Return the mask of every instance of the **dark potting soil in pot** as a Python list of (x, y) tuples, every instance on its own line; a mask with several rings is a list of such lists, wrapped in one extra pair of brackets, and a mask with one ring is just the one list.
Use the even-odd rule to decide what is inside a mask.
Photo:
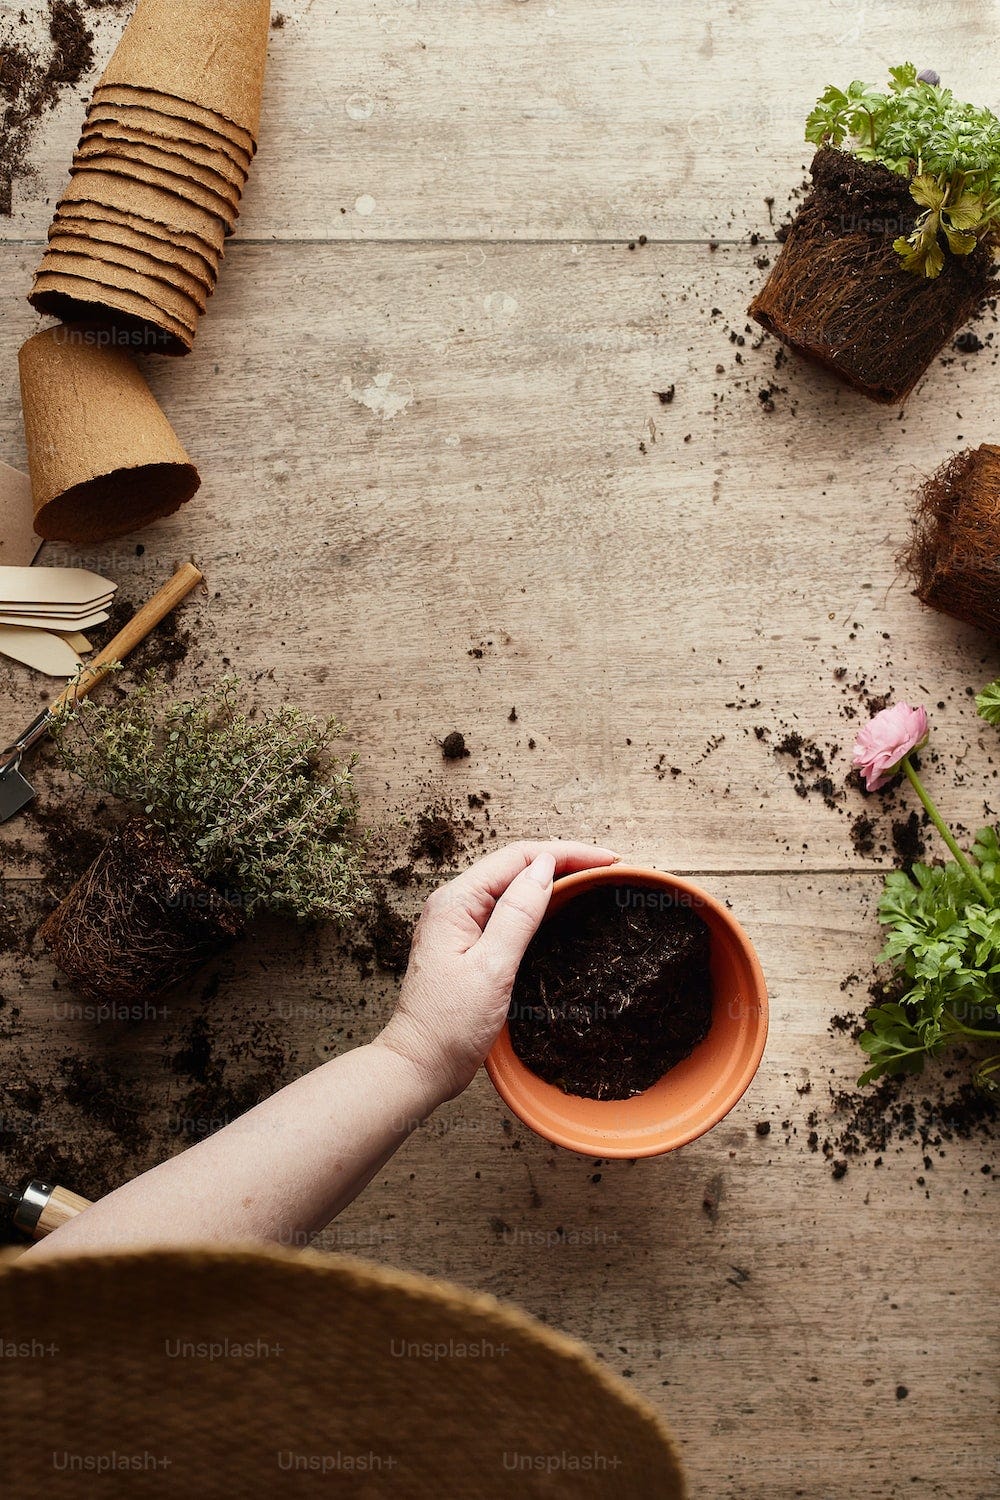
[(531, 1071), (570, 1094), (601, 1100), (625, 1099), (646, 1090), (693, 1051), (709, 1032), (712, 1015), (709, 930), (690, 906), (678, 904), (668, 893), (631, 886), (600, 886), (576, 896), (545, 921), (529, 947), (515, 982), (508, 1021), (514, 1052)]
[(864, 162), (847, 152), (823, 147), (811, 164), (812, 187), (792, 224), (775, 267), (750, 307), (750, 316), (802, 355), (835, 371), (843, 379), (876, 401), (893, 404), (906, 396), (943, 346), (978, 312), (985, 298), (995, 289), (991, 245), (985, 241), (969, 256), (947, 254), (941, 275), (930, 279), (905, 270), (892, 242), (911, 233), (920, 210), (910, 194), (909, 179), (877, 163)]

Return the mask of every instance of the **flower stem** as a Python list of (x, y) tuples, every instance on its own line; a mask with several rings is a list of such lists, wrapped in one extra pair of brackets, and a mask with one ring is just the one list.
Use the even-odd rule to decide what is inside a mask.
[(958, 864), (979, 893), (989, 908), (994, 906), (994, 899), (987, 887), (957, 843), (922, 784), (907, 755), (902, 762), (902, 768), (934, 825)]
[(957, 1020), (953, 1012), (945, 1012), (955, 1031), (971, 1038), (980, 1038), (993, 1041), (997, 1039), (998, 1033), (997, 1029), (982, 1029), (972, 1028)]

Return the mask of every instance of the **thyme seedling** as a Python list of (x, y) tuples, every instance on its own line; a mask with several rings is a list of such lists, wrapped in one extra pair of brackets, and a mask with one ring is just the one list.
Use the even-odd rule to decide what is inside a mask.
[(205, 882), (238, 890), (247, 914), (267, 910), (302, 920), (322, 918), (347, 919), (367, 898), (355, 828), (356, 797), (351, 776), (356, 757), (340, 763), (330, 751), (341, 730), (334, 719), (321, 722), (290, 707), (252, 714), (242, 706), (243, 689), (237, 678), (225, 678), (209, 692), (191, 701), (166, 702), (162, 681), (152, 672), (118, 702), (83, 700), (61, 715), (52, 733), (61, 761), (90, 788), (128, 801), (162, 834), (178, 858)]

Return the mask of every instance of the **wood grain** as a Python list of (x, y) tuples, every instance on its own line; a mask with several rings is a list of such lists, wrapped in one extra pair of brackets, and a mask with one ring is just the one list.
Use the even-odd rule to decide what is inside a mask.
[[(211, 604), (186, 606), (201, 652), (268, 674), (259, 694), (342, 716), (360, 753), (368, 815), (379, 821), (423, 795), (490, 791), (499, 835), (537, 829), (614, 838), (625, 853), (683, 870), (855, 867), (850, 822), (885, 805), (841, 792), (861, 699), (851, 685), (929, 702), (942, 763), (930, 777), (946, 811), (970, 828), (986, 816), (995, 739), (976, 719), (967, 693), (1000, 671), (1000, 653), (984, 638), (920, 607), (897, 572), (915, 483), (951, 450), (993, 436), (992, 353), (939, 363), (902, 414), (884, 412), (796, 363), (774, 370), (775, 346), (747, 336), (743, 308), (759, 275), (751, 250), (734, 247), (464, 247), (236, 246), (192, 359), (153, 362), (152, 383), (205, 481), (184, 515), (82, 559), (144, 598), (185, 555), (208, 574)], [(19, 410), (12, 378), (17, 343), (36, 323), (18, 296), (31, 253), (10, 252), (0, 327), (0, 444), (19, 461)], [(774, 748), (792, 730), (835, 750), (829, 766), (841, 803), (796, 793), (793, 762)], [(467, 735), (473, 757), (443, 772), (437, 740), (456, 726)], [(6, 671), (18, 718), (34, 714), (31, 681)], [(45, 560), (69, 561), (70, 549), (53, 547)], [(775, 385), (773, 412), (758, 395)]]
[[(855, 1083), (860, 1053), (849, 1037), (829, 1032), (830, 1015), (859, 1002), (865, 986), (839, 987), (850, 974), (866, 974), (877, 937), (873, 913), (878, 877), (797, 875), (706, 877), (706, 889), (730, 902), (758, 948), (771, 990), (772, 1026), (763, 1066), (744, 1100), (714, 1132), (672, 1157), (637, 1163), (592, 1161), (549, 1147), (508, 1116), (484, 1076), (423, 1127), (363, 1195), (322, 1238), (323, 1245), (485, 1289), (584, 1339), (667, 1413), (683, 1443), (696, 1500), (781, 1497), (930, 1496), (983, 1500), (991, 1493), (995, 1341), (982, 1284), (969, 1286), (965, 1269), (993, 1263), (996, 1190), (979, 1168), (993, 1156), (989, 1141), (947, 1142), (928, 1151), (916, 1140), (854, 1159), (839, 1182), (823, 1152), (807, 1145), (813, 1110), (821, 1143), (845, 1124), (831, 1097)], [(7, 966), (0, 970), (0, 992), (19, 995), (21, 1083), (59, 1074), (63, 1055), (118, 1078), (121, 1099), (138, 1109), (148, 1136), (132, 1170), (182, 1148), (224, 1122), (192, 1110), (190, 1084), (168, 1066), (193, 1018), (203, 1013), (214, 1027), (225, 1006), (225, 1035), (247, 1055), (229, 1066), (231, 1084), (253, 1076), (271, 1033), (287, 1046), (286, 1075), (295, 1076), (334, 1050), (369, 1039), (390, 1011), (394, 986), (376, 976), (363, 983), (329, 946), (278, 928), (233, 950), (193, 989), (137, 1023), (75, 1015), (47, 960), (37, 955), (25, 980)], [(44, 1152), (50, 1139), (78, 1138), (88, 1154), (118, 1160), (118, 1132), (79, 1112), (55, 1083), (32, 1135), (8, 1149)], [(29, 922), (40, 897), (31, 882), (15, 888)]]
[[(96, 567), (139, 602), (187, 557), (205, 570), (210, 593), (182, 607), (190, 643), (177, 692), (204, 686), (231, 664), (252, 679), (259, 700), (339, 713), (357, 750), (365, 818), (385, 835), (388, 861), (406, 858), (415, 814), (489, 791), (488, 807), (469, 813), (468, 844), (536, 831), (601, 837), (632, 857), (696, 875), (734, 907), (759, 948), (772, 993), (772, 1031), (763, 1067), (745, 1100), (711, 1136), (660, 1162), (594, 1163), (548, 1147), (507, 1117), (485, 1078), (423, 1128), (322, 1242), (489, 1290), (580, 1336), (668, 1415), (684, 1444), (694, 1500), (987, 1499), (993, 1492), (995, 1185), (988, 1141), (911, 1142), (854, 1158), (838, 1181), (822, 1148), (846, 1123), (834, 1097), (857, 1078), (859, 1051), (829, 1018), (862, 1006), (878, 938), (873, 905), (907, 797), (868, 799), (843, 786), (854, 728), (869, 696), (890, 693), (929, 704), (934, 728), (927, 775), (945, 811), (967, 830), (996, 815), (996, 738), (976, 718), (967, 692), (1000, 672), (997, 645), (916, 605), (897, 569), (915, 483), (954, 449), (995, 439), (995, 355), (944, 356), (900, 413), (878, 410), (759, 341), (744, 312), (775, 248), (768, 240), (803, 172), (802, 113), (825, 82), (879, 74), (904, 51), (971, 98), (993, 97), (986, 33), (995, 3), (672, 4), (611, 0), (284, 0), (287, 24), (273, 35), (262, 141), (240, 223), (192, 358), (150, 364), (151, 382), (205, 480), (186, 513), (87, 556), (49, 545), (43, 561)], [(78, 1192), (102, 1164), (127, 1177), (217, 1126), (173, 1062), (196, 1016), (226, 1021), (228, 1085), (254, 1078), (277, 1041), (283, 1078), (371, 1035), (393, 1005), (394, 984), (360, 975), (333, 942), (268, 927), (159, 1012), (132, 1024), (80, 1013), (39, 951), (0, 958), (10, 1099), (45, 1090), (42, 1114), (6, 1105), (1, 1170), (26, 1176), (56, 1141), (79, 1141)], [(0, 454), (23, 465), (15, 351), (38, 323), (24, 299), (83, 114), (84, 91), (42, 122), (0, 277)], [(59, 872), (31, 820), (0, 830), (1, 919), (29, 933), (60, 890)], [(124, 1116), (95, 1121), (72, 1102), (66, 1059), (115, 1082)], [(776, 747), (795, 731), (823, 750), (832, 787), (800, 794), (796, 762)], [(0, 667), (3, 722), (14, 732), (39, 709), (36, 680)], [(42, 757), (31, 771), (44, 809), (87, 807)], [(454, 727), (468, 737), (471, 758), (446, 767), (436, 741)], [(878, 824), (874, 852), (857, 854), (850, 825), (864, 813)], [(96, 17), (100, 65), (122, 21)]]
[[(920, 0), (879, 7), (862, 0), (838, 0), (802, 8), (792, 0), (736, 5), (727, 0), (653, 6), (634, 0), (286, 0), (287, 25), (272, 34), (261, 138), (240, 227), (243, 237), (266, 239), (618, 239), (644, 233), (656, 239), (739, 238), (768, 229), (767, 195), (774, 195), (779, 214), (811, 155), (802, 138), (803, 117), (825, 84), (865, 76), (877, 81), (905, 52), (975, 100), (992, 98), (991, 58), (981, 39), (998, 18), (995, 0), (960, 0), (932, 7)], [(39, 180), (20, 194), (9, 237), (38, 237), (64, 181), (91, 90), (123, 24), (112, 14), (98, 25), (96, 65), (87, 85), (48, 122), (33, 158)]]

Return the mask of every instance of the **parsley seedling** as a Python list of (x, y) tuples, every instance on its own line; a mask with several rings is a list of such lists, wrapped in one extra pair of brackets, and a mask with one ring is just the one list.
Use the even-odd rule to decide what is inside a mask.
[(948, 252), (960, 256), (970, 254), (983, 240), (994, 237), (1000, 212), (1000, 120), (989, 109), (957, 101), (950, 90), (919, 76), (913, 63), (891, 68), (888, 90), (883, 93), (857, 79), (844, 90), (829, 85), (808, 117), (805, 134), (810, 143), (844, 149), (862, 160), (878, 163), (910, 180), (910, 193), (921, 210), (911, 234), (893, 242), (906, 271), (932, 278), (940, 275)]
[[(881, 1077), (921, 1073), (926, 1057), (937, 1055), (951, 1045), (979, 1040), (1000, 1044), (1000, 841), (996, 827), (983, 828), (976, 836), (970, 856), (963, 853), (935, 807), (906, 754), (895, 767), (906, 774), (954, 857), (946, 863), (931, 865), (915, 864), (910, 874), (896, 870), (887, 877), (878, 908), (879, 920), (887, 930), (887, 941), (877, 961), (891, 965), (902, 991), (898, 1000), (869, 1008), (860, 1043), (870, 1062), (859, 1082), (865, 1084)], [(1000, 684), (997, 680), (977, 696), (977, 710), (987, 722), (1000, 725)], [(977, 1081), (992, 1091), (1000, 1087), (1000, 1054), (998, 1050), (977, 1066)]]

